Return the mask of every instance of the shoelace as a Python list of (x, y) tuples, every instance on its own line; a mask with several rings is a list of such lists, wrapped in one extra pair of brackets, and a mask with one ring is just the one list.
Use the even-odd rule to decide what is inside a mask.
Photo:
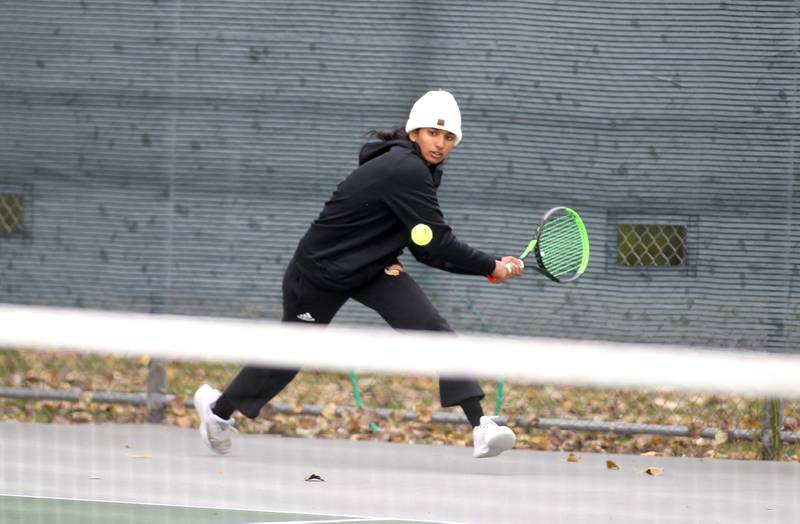
[(212, 424), (216, 424), (217, 428), (222, 432), (229, 430), (238, 433), (238, 428), (237, 430), (233, 423), (221, 422), (220, 422), (216, 420), (212, 420), (211, 422)]
[[(231, 431), (236, 433), (240, 432), (233, 425), (225, 422), (221, 422), (214, 420), (210, 421), (210, 423), (215, 425), (219, 431), (215, 433), (223, 433), (227, 431)], [(214, 438), (215, 432), (211, 431), (209, 434), (209, 440), (212, 440), (216, 442), (220, 442), (220, 440)]]

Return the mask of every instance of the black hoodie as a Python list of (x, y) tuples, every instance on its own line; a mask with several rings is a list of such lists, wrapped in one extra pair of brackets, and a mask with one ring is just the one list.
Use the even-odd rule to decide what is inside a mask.
[[(350, 290), (366, 284), (396, 260), (405, 247), (409, 247), (416, 259), (427, 265), (455, 273), (489, 276), (495, 268), (495, 258), (458, 240), (446, 222), (439, 206), (436, 192), (442, 177), (441, 166), (428, 166), (414, 142), (402, 139), (364, 144), (359, 156), (359, 166), (340, 184), (299, 243), (294, 258), (304, 276), (319, 287), (335, 290)], [(419, 223), (428, 225), (433, 231), (433, 240), (423, 247), (411, 243), (410, 230)]]

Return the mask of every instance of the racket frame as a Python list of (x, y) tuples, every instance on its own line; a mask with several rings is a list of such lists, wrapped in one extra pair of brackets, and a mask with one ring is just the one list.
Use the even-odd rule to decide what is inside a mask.
[[(537, 263), (533, 268), (551, 280), (558, 283), (565, 283), (573, 281), (580, 277), (588, 265), (590, 254), (588, 234), (581, 218), (577, 212), (570, 208), (562, 206), (551, 208), (546, 212), (540, 220), (532, 239), (520, 256), (520, 260), (523, 260), (533, 252)], [(568, 278), (560, 278), (550, 273), (545, 267), (539, 247), (539, 238), (543, 227), (551, 216), (562, 211), (571, 217), (578, 226), (582, 249), (582, 257), (581, 262), (574, 275)]]

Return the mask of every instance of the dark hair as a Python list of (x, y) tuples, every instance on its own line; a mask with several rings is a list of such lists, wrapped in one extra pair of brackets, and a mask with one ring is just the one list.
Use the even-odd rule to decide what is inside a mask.
[(405, 126), (399, 124), (392, 128), (387, 130), (372, 130), (366, 133), (367, 138), (373, 139), (377, 139), (381, 141), (387, 141), (407, 138), (408, 134), (405, 130)]

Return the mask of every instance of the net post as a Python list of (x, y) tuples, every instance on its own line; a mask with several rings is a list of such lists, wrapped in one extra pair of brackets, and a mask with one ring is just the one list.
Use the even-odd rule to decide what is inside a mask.
[(147, 400), (147, 421), (151, 423), (159, 423), (164, 421), (166, 405), (164, 401), (166, 393), (166, 365), (163, 360), (151, 358), (148, 363)]
[(781, 431), (783, 424), (783, 400), (775, 398), (769, 398), (764, 401), (763, 418), (763, 428), (761, 437), (762, 443), (761, 458), (765, 460), (780, 460), (782, 444)]

